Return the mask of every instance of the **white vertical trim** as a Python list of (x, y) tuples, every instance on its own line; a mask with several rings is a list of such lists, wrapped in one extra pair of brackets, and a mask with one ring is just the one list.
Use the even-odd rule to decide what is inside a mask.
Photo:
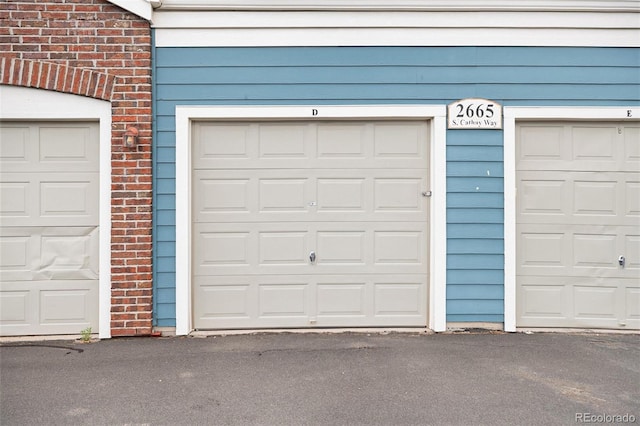
[(300, 119), (396, 119), (419, 118), (432, 121), (431, 160), (430, 166), (432, 191), (430, 241), (429, 305), (428, 326), (435, 331), (445, 331), (446, 325), (446, 106), (433, 106), (415, 105), (399, 106), (374, 105), (370, 106), (272, 106), (238, 107), (178, 106), (176, 110), (176, 335), (185, 335), (192, 331), (191, 284), (191, 120), (198, 119), (231, 120)]
[(187, 335), (192, 330), (191, 299), (192, 286), (191, 281), (191, 178), (191, 121), (194, 117), (190, 108), (177, 106), (176, 111), (176, 335)]
[(430, 267), (429, 328), (437, 332), (446, 331), (446, 291), (447, 273), (446, 256), (447, 252), (446, 225), (446, 115), (439, 115), (433, 117), (432, 126), (431, 151), (431, 179), (433, 191), (430, 216), (431, 223), (430, 236), (430, 250), (431, 258)]
[(516, 294), (515, 272), (516, 260), (516, 234), (515, 230), (516, 222), (516, 190), (515, 167), (515, 120), (513, 116), (508, 116), (505, 114), (503, 126), (504, 130), (503, 164), (504, 176), (504, 220), (503, 224), (504, 228), (504, 331), (511, 332), (516, 331), (516, 312), (515, 308)]
[(640, 107), (634, 107), (504, 107), (504, 231), (505, 263), (504, 320), (504, 329), (511, 332), (516, 331), (516, 258), (517, 248), (516, 221), (516, 199), (517, 195), (516, 186), (516, 125), (517, 121), (548, 120), (587, 120), (594, 121), (617, 120), (628, 120), (635, 121), (640, 120)]
[(104, 102), (104, 108), (99, 124), (100, 140), (100, 211), (99, 216), (100, 230), (99, 251), (100, 249), (99, 282), (99, 339), (111, 338), (111, 235), (112, 227), (111, 204), (112, 172), (111, 158), (112, 122), (110, 102)]
[(101, 339), (110, 338), (111, 284), (111, 142), (111, 106), (110, 102), (75, 95), (24, 87), (0, 85), (0, 119), (19, 120), (90, 120), (99, 122), (99, 174), (100, 178), (99, 213), (99, 323), (98, 335)]

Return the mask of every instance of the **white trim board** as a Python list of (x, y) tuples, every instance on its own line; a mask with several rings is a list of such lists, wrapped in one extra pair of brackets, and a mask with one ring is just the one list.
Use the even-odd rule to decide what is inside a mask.
[(604, 10), (608, 11), (623, 10), (637, 10), (640, 6), (640, 2), (635, 0), (522, 0), (515, 2), (511, 0), (367, 0), (299, 0), (293, 1), (285, 0), (156, 0), (153, 3), (159, 3), (162, 9), (173, 9), (224, 10), (228, 9), (239, 10), (385, 10), (520, 10)]
[(516, 236), (516, 154), (515, 150), (516, 122), (537, 120), (541, 121), (558, 120), (596, 120), (600, 121), (613, 120), (626, 120), (635, 121), (640, 120), (640, 107), (504, 107), (504, 245), (505, 267), (504, 310), (504, 331), (516, 332)]
[(111, 102), (99, 100), (81, 96), (31, 88), (4, 85), (0, 85), (0, 119), (13, 120), (99, 120), (100, 168), (99, 223), (99, 327), (98, 334), (101, 339), (110, 338), (111, 284), (111, 128)]
[(400, 119), (421, 118), (432, 121), (431, 132), (431, 183), (433, 196), (431, 200), (429, 296), (429, 304), (428, 327), (435, 331), (446, 331), (446, 325), (446, 107), (426, 105), (397, 106), (308, 106), (215, 107), (207, 106), (176, 106), (176, 335), (187, 335), (192, 331), (191, 280), (191, 138), (191, 120), (202, 119), (210, 119), (223, 121), (244, 120), (267, 120), (272, 119), (283, 120), (362, 119)]
[(609, 13), (586, 11), (480, 11), (458, 10), (434, 11), (351, 11), (216, 11), (166, 10), (158, 9), (154, 13), (155, 42), (157, 47), (281, 46), (547, 46), (606, 46), (633, 47), (640, 46), (640, 10)]

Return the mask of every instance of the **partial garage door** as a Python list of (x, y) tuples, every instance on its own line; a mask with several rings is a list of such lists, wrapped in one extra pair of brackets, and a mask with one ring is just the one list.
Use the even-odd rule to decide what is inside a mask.
[(354, 121), (329, 122), (280, 122), (236, 123), (196, 122), (192, 129), (192, 212), (192, 270), (194, 327), (200, 329), (227, 328), (362, 326), (426, 326), (428, 255), (429, 128), (427, 122), (415, 121), (376, 122)]
[(636, 123), (521, 123), (517, 128), (517, 327), (574, 327), (628, 329), (640, 329), (640, 126)]
[(99, 151), (98, 124), (88, 123), (46, 123), (2, 122), (0, 128), (0, 324), (2, 335), (75, 334), (90, 326), (94, 332), (98, 331), (98, 218)]

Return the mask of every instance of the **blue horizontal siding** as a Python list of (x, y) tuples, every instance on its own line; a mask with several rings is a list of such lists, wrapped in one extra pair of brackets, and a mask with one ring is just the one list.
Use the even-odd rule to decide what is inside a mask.
[(504, 218), (503, 209), (498, 209), (476, 208), (473, 213), (473, 215), (469, 215), (468, 212), (462, 209), (447, 209), (447, 220), (451, 223), (473, 223), (496, 224), (502, 224)]
[(503, 254), (504, 246), (502, 239), (496, 239), (492, 240), (486, 239), (469, 239), (460, 238), (456, 239), (453, 239), (448, 242), (448, 252), (451, 254), (459, 254)]
[(523, 67), (593, 66), (597, 67), (608, 66), (630, 67), (637, 68), (640, 61), (640, 52), (633, 48), (588, 48), (508, 47), (348, 47), (337, 48), (331, 47), (266, 47), (224, 48), (182, 47), (155, 48), (156, 65), (158, 70), (168, 67), (221, 67), (294, 66), (298, 67), (325, 66), (348, 67), (369, 66), (386, 66), (401, 67), (423, 65), (433, 67), (490, 66)]
[[(175, 325), (174, 305), (175, 267), (175, 110), (177, 105), (389, 104), (430, 104), (445, 105), (460, 98), (485, 97), (509, 106), (623, 106), (640, 105), (640, 48), (466, 47), (358, 47), (186, 48), (154, 48), (154, 131), (155, 251), (156, 291), (163, 291), (156, 312), (157, 325)], [(503, 236), (503, 131), (455, 131), (447, 131), (447, 321), (464, 321), (503, 322), (504, 249)]]
[(448, 272), (448, 282), (449, 286), (455, 285), (459, 285), (459, 287), (463, 287), (482, 288), (482, 286), (476, 286), (476, 284), (498, 285), (502, 286), (504, 283), (504, 275), (502, 270), (495, 269), (497, 270), (486, 271), (481, 275), (477, 274), (477, 272), (473, 270), (463, 269), (453, 270)]
[(584, 84), (577, 86), (562, 84), (534, 84), (535, 91), (527, 85), (517, 84), (477, 84), (456, 82), (449, 84), (394, 84), (382, 83), (360, 84), (245, 84), (211, 85), (204, 84), (184, 85), (170, 84), (159, 86), (156, 95), (160, 101), (169, 99), (182, 102), (193, 100), (201, 100), (222, 101), (235, 99), (239, 96), (246, 101), (296, 100), (311, 101), (318, 99), (320, 95), (333, 99), (344, 97), (351, 99), (370, 100), (383, 98), (391, 102), (398, 99), (420, 101), (429, 100), (435, 97), (445, 99), (449, 96), (452, 100), (467, 97), (471, 94), (475, 97), (484, 97), (502, 101), (524, 99), (533, 99), (544, 100), (556, 98), (560, 92), (566, 99), (581, 100), (588, 100), (614, 97), (623, 101), (637, 102), (640, 97), (640, 89), (634, 84)]
[(608, 84), (612, 81), (632, 81), (638, 78), (636, 69), (629, 67), (589, 67), (586, 72), (576, 73), (575, 66), (557, 67), (544, 67), (544, 72), (540, 72), (539, 67), (528, 67), (514, 66), (508, 67), (488, 66), (480, 68), (474, 65), (455, 68), (444, 74), (440, 68), (428, 65), (412, 65), (401, 68), (393, 66), (308, 66), (302, 74), (297, 66), (258, 66), (249, 68), (237, 66), (211, 68), (206, 66), (184, 69), (180, 67), (159, 68), (157, 78), (167, 84), (176, 85), (209, 85), (214, 86), (244, 84), (295, 84), (299, 85), (310, 84), (424, 84), (451, 84), (452, 80), (462, 84), (520, 84), (524, 82), (531, 84)]
[(479, 285), (471, 284), (463, 285), (449, 284), (447, 287), (447, 293), (451, 301), (452, 300), (502, 300), (504, 296), (504, 287), (501, 283), (494, 285)]

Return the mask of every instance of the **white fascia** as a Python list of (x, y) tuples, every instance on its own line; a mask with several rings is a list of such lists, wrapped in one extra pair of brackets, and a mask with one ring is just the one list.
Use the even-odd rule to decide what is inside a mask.
[(636, 121), (640, 120), (640, 107), (504, 107), (504, 241), (505, 274), (504, 301), (504, 331), (515, 332), (517, 327), (516, 320), (516, 254), (517, 250), (516, 217), (516, 202), (517, 192), (516, 169), (516, 123), (524, 121), (551, 121), (555, 120), (570, 121), (614, 121), (625, 120)]
[(176, 106), (176, 335), (187, 335), (192, 331), (191, 236), (191, 193), (192, 189), (191, 174), (191, 120), (205, 119), (225, 121), (242, 120), (311, 120), (334, 119), (419, 119), (432, 120), (431, 161), (431, 178), (432, 186), (430, 236), (429, 314), (427, 326), (435, 331), (446, 331), (446, 325), (446, 106), (421, 105), (399, 106), (392, 105), (352, 106), (268, 106), (250, 107), (200, 106)]
[(153, 9), (150, 1), (142, 0), (107, 0), (111, 3), (146, 20), (151, 22), (152, 18), (152, 13)]
[(409, 11), (401, 9), (385, 10), (219, 10), (167, 9), (162, 7), (154, 11), (155, 42), (158, 47), (237, 47), (270, 46), (579, 46), (602, 47), (640, 47), (640, 10), (611, 12), (587, 10), (563, 11), (483, 10), (423, 10)]
[(98, 335), (100, 339), (110, 338), (111, 284), (111, 152), (111, 102), (104, 101), (71, 94), (65, 94), (57, 92), (16, 86), (0, 85), (0, 119), (9, 120), (90, 120), (99, 122), (99, 174), (100, 178), (99, 191), (99, 317)]

